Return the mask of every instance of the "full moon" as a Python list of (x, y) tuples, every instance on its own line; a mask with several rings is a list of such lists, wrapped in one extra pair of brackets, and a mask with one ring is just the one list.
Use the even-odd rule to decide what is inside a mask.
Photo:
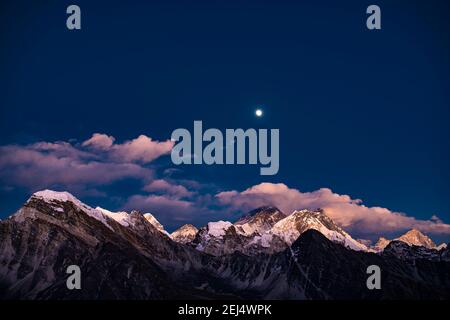
[(261, 109), (257, 109), (255, 112), (255, 113), (257, 117), (261, 117), (263, 113)]

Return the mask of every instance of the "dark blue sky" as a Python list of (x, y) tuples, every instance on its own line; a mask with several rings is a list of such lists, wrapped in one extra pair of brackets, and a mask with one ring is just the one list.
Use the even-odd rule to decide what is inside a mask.
[[(306, 192), (327, 186), (337, 193), (361, 199), (369, 206), (378, 205), (424, 219), (434, 214), (450, 224), (449, 118), (450, 114), (450, 22), (448, 1), (209, 1), (1, 1), (0, 10), (0, 145), (74, 139), (85, 141), (95, 132), (105, 133), (122, 142), (144, 134), (158, 140), (167, 140), (175, 128), (192, 128), (193, 120), (202, 120), (205, 127), (228, 128), (280, 128), (280, 172), (274, 177), (260, 177), (258, 166), (207, 166), (183, 167), (179, 177), (214, 184), (218, 190), (241, 190), (264, 181), (283, 183)], [(0, 218), (15, 211), (29, 195), (29, 188), (7, 188), (0, 190)], [(82, 12), (82, 31), (68, 31), (65, 26), (65, 8), (72, 3), (80, 5)], [(382, 31), (368, 31), (365, 26), (367, 5), (377, 3), (382, 9)], [(117, 197), (130, 195), (131, 181), (104, 187)], [(104, 198), (86, 199), (114, 208), (119, 203)], [(260, 105), (265, 113), (263, 118), (256, 118), (253, 111)]]

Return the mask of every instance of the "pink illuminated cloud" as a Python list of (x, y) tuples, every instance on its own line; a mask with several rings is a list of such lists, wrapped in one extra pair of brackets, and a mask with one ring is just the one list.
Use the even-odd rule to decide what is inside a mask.
[(83, 142), (82, 146), (90, 148), (94, 150), (104, 151), (110, 156), (112, 160), (126, 162), (135, 162), (148, 163), (163, 155), (170, 153), (174, 144), (170, 139), (162, 142), (153, 140), (153, 139), (144, 135), (141, 135), (134, 139), (120, 143), (115, 143), (115, 138), (106, 134), (94, 133), (91, 138)]
[(159, 192), (171, 195), (173, 195), (179, 198), (188, 197), (192, 196), (194, 193), (190, 191), (184, 186), (179, 184), (175, 184), (171, 183), (166, 180), (162, 179), (156, 179), (158, 180), (154, 180), (148, 184), (144, 187), (144, 190), (150, 192)]
[(272, 205), (276, 206), (288, 214), (295, 210), (307, 208), (312, 209), (319, 208), (323, 208), (328, 216), (329, 216), (341, 226), (348, 231), (357, 231), (364, 234), (373, 235), (404, 230), (409, 229), (414, 227), (426, 233), (441, 234), (450, 234), (450, 225), (444, 223), (438, 218), (434, 216), (428, 220), (420, 220), (402, 213), (392, 211), (386, 208), (378, 207), (367, 207), (358, 199), (353, 199), (347, 195), (341, 195), (334, 193), (329, 188), (324, 188), (311, 192), (302, 192), (296, 189), (290, 188), (286, 185), (282, 183), (262, 183), (251, 187), (241, 192), (235, 190), (217, 193), (216, 197), (221, 204), (236, 209), (250, 209), (264, 205)]
[[(155, 141), (146, 136), (142, 135), (135, 139), (119, 144), (115, 143), (114, 137), (103, 134), (96, 133), (89, 139), (80, 144), (73, 144), (65, 141), (49, 142), (39, 142), (27, 145), (12, 145), (0, 146), (0, 180), (3, 185), (11, 187), (23, 187), (33, 190), (50, 187), (56, 185), (78, 190), (95, 186), (106, 185), (122, 179), (131, 178), (140, 180), (147, 184), (154, 178), (154, 170), (142, 165), (170, 152), (174, 143), (169, 140), (162, 142)], [(172, 190), (179, 193), (187, 192), (180, 187), (173, 186)]]

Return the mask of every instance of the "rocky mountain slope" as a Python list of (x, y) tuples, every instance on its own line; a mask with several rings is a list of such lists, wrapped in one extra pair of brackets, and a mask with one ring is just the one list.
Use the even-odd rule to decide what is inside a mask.
[(424, 246), (409, 245), (405, 242), (397, 240), (394, 240), (389, 243), (383, 251), (382, 254), (384, 256), (393, 256), (399, 259), (406, 261), (426, 260), (431, 261), (441, 261), (450, 262), (448, 250), (438, 250), (435, 248), (428, 248)]

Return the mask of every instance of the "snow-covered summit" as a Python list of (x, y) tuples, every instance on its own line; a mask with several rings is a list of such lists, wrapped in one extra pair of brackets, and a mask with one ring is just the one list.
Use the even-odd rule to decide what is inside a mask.
[(78, 206), (86, 208), (93, 209), (92, 208), (83, 203), (71, 194), (69, 192), (63, 191), (55, 191), (47, 189), (45, 190), (40, 191), (33, 193), (33, 194), (27, 202), (28, 202), (34, 198), (35, 199), (40, 199), (48, 203), (55, 202), (55, 201), (64, 202), (71, 202)]
[(210, 222), (198, 232), (193, 242), (198, 250), (205, 251), (212, 254), (217, 255), (239, 251), (249, 254), (256, 254), (260, 252), (266, 252), (271, 253), (280, 251), (293, 244), (303, 232), (310, 229), (314, 229), (320, 232), (331, 241), (341, 244), (347, 248), (358, 251), (368, 251), (367, 246), (354, 239), (337, 225), (325, 214), (323, 210), (306, 210), (295, 211), (287, 217), (276, 208), (260, 208), (243, 217), (234, 224), (226, 221)]
[(102, 211), (95, 209), (82, 202), (74, 196), (68, 192), (64, 191), (60, 192), (47, 189), (40, 191), (36, 192), (28, 199), (26, 203), (28, 204), (32, 201), (38, 200), (39, 201), (43, 201), (48, 204), (57, 212), (64, 212), (64, 208), (61, 204), (66, 202), (70, 202), (84, 212), (90, 216), (98, 220), (103, 223), (110, 228), (111, 228), (108, 224), (105, 215)]
[(427, 236), (417, 229), (413, 228), (397, 238), (390, 240), (383, 237), (380, 237), (377, 243), (371, 248), (376, 252), (381, 252), (393, 241), (400, 241), (410, 246), (415, 246), (424, 247), (430, 249), (436, 249), (438, 250), (446, 248), (442, 245), (438, 247), (436, 245), (432, 240), (432, 239)]
[(264, 206), (251, 211), (247, 214), (234, 223), (238, 232), (248, 236), (253, 235), (261, 235), (272, 228), (277, 222), (285, 218), (285, 214), (281, 212), (278, 208), (270, 206)]
[[(132, 216), (128, 212), (122, 211), (114, 212), (98, 206), (95, 209), (82, 202), (70, 193), (65, 191), (60, 192), (46, 189), (46, 190), (36, 192), (28, 199), (27, 203), (34, 200), (44, 201), (44, 202), (49, 204), (56, 212), (64, 212), (64, 209), (61, 203), (70, 202), (84, 212), (103, 223), (111, 229), (111, 227), (108, 223), (108, 218), (113, 220), (126, 227), (133, 226)], [(154, 216), (150, 213), (146, 213), (142, 216), (161, 232), (168, 235), (164, 228)]]
[(191, 224), (186, 224), (176, 230), (170, 235), (173, 240), (177, 242), (185, 244), (193, 241), (198, 231), (196, 227)]
[(403, 235), (396, 239), (397, 240), (404, 242), (410, 245), (422, 246), (430, 249), (435, 248), (436, 248), (436, 244), (427, 236), (425, 235), (417, 229), (413, 228), (407, 232)]
[(295, 211), (292, 214), (276, 223), (270, 231), (270, 233), (274, 234), (284, 240), (287, 244), (291, 245), (305, 230), (314, 229), (320, 232), (331, 241), (342, 244), (344, 246), (350, 249), (358, 251), (367, 251), (368, 249), (365, 245), (355, 240), (341, 228), (320, 209), (314, 210), (303, 209), (305, 210)]

